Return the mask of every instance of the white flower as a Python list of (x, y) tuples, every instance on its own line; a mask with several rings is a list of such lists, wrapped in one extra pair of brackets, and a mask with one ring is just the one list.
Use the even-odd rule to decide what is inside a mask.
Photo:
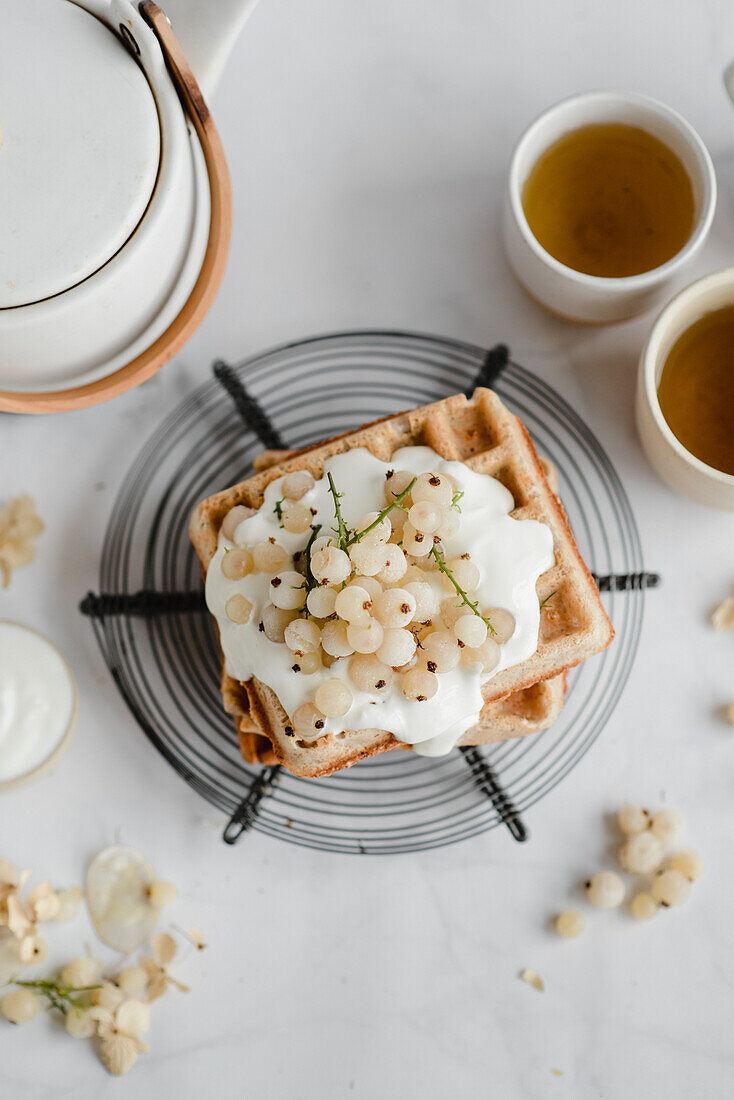
[(188, 992), (188, 988), (168, 974), (167, 967), (172, 961), (176, 954), (176, 944), (172, 936), (166, 933), (160, 933), (151, 939), (151, 947), (154, 958), (144, 957), (140, 960), (140, 964), (147, 974), (150, 983), (148, 995), (151, 1002), (163, 995), (166, 991), (169, 983), (174, 985), (182, 992)]
[(723, 631), (730, 630), (734, 630), (734, 597), (727, 597), (718, 606), (714, 611), (712, 615), (712, 624), (716, 630)]
[(102, 964), (96, 959), (90, 956), (80, 956), (67, 965), (61, 972), (60, 978), (63, 985), (77, 989), (93, 985), (97, 982), (102, 970)]
[(146, 989), (149, 981), (147, 971), (141, 966), (130, 966), (119, 972), (116, 977), (116, 984), (125, 996), (130, 997), (136, 997), (143, 993)]
[(97, 1021), (97, 1033), (101, 1040), (101, 1058), (108, 1071), (114, 1075), (124, 1074), (135, 1064), (139, 1053), (149, 1051), (147, 1046), (140, 1037), (150, 1029), (150, 1005), (142, 1001), (131, 999), (122, 1002), (112, 1011), (102, 1007), (96, 1007), (89, 1010), (91, 1017)]
[(59, 900), (59, 907), (54, 919), (59, 922), (69, 922), (75, 919), (81, 901), (83, 897), (82, 891), (76, 885), (56, 892)]
[(110, 982), (106, 981), (101, 983), (100, 987), (92, 992), (92, 999), (94, 1004), (107, 1010), (112, 1012), (121, 1004), (124, 999), (124, 994), (117, 986)]
[(32, 931), (21, 938), (19, 948), (19, 954), (21, 962), (26, 966), (41, 962), (45, 959), (47, 952), (47, 945), (45, 940), (33, 931)]
[(64, 1020), (67, 1033), (73, 1037), (78, 1038), (90, 1038), (96, 1033), (97, 1027), (97, 1022), (93, 1016), (91, 1008), (74, 1005), (67, 1013)]

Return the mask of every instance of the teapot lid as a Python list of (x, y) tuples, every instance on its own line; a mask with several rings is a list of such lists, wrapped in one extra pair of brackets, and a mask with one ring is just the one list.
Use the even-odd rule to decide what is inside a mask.
[(144, 73), (118, 37), (102, 22), (72, 0), (26, 0), (4, 6), (0, 31), (0, 295), (0, 309), (27, 305), (66, 291), (102, 267), (125, 244), (141, 220), (155, 188), (161, 153), (161, 134), (156, 102)]

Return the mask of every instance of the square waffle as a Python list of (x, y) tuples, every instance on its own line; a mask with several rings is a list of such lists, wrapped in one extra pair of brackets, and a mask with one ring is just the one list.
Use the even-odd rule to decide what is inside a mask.
[[(471, 399), (459, 395), (378, 421), (277, 461), (239, 484), (207, 498), (194, 510), (189, 531), (204, 574), (217, 548), (219, 528), (230, 509), (239, 503), (259, 509), (268, 483), (294, 470), (307, 469), (316, 480), (322, 477), (326, 458), (362, 446), (385, 462), (401, 447), (424, 444), (446, 459), (463, 461), (470, 468), (498, 479), (510, 492), (515, 502), (513, 518), (539, 520), (550, 528), (554, 541), (555, 563), (538, 580), (536, 591), (543, 606), (537, 650), (530, 658), (497, 674), (482, 687), (485, 704), (497, 704), (534, 687), (536, 695), (543, 695), (538, 682), (561, 677), (566, 670), (607, 647), (613, 638), (613, 630), (599, 598), (597, 587), (581, 558), (561, 504), (550, 485), (525, 427), (489, 389), (477, 389)], [(365, 757), (397, 747), (398, 743), (387, 730), (345, 730), (306, 743), (287, 733), (288, 718), (274, 692), (254, 677), (242, 686), (248, 703), (225, 674), (224, 691), (225, 705), (245, 727), (245, 740), (265, 736), (270, 742), (276, 759), (295, 773), (306, 776), (323, 776)], [(493, 712), (507, 723), (510, 704)], [(563, 695), (557, 682), (554, 698)]]

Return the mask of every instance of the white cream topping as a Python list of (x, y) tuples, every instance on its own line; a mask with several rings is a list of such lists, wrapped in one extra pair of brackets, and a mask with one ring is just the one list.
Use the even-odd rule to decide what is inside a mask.
[[(283, 495), (281, 477), (268, 485), (261, 509), (238, 525), (234, 543), (220, 533), (218, 549), (207, 570), (206, 601), (218, 624), (227, 672), (241, 682), (255, 676), (274, 691), (289, 716), (303, 702), (310, 701), (321, 682), (341, 678), (353, 692), (353, 703), (345, 717), (325, 719), (323, 734), (352, 728), (389, 730), (398, 740), (413, 745), (422, 756), (446, 755), (478, 720), (483, 704), (481, 685), (500, 671), (527, 659), (537, 650), (540, 610), (535, 588), (538, 577), (554, 563), (552, 532), (545, 524), (532, 520), (515, 520), (508, 514), (515, 505), (511, 493), (495, 478), (473, 471), (461, 462), (444, 460), (428, 447), (406, 447), (396, 452), (386, 464), (363, 448), (355, 449), (326, 460), (323, 477), (300, 501), (315, 512), (313, 523), (322, 525), (320, 535), (331, 533), (335, 511), (326, 476), (330, 471), (342, 496), (339, 504), (347, 526), (354, 527), (365, 514), (384, 508), (384, 486), (387, 469), (451, 474), (461, 486), (461, 524), (456, 535), (443, 541), (447, 559), (469, 551), (481, 574), (477, 592), (480, 608), (502, 607), (512, 612), (517, 623), (513, 636), (502, 646), (499, 664), (491, 673), (483, 673), (477, 664), (438, 675), (439, 691), (426, 701), (407, 700), (398, 683), (385, 698), (358, 690), (348, 677), (348, 657), (309, 675), (293, 671), (294, 656), (284, 644), (270, 641), (259, 628), (260, 616), (269, 599), (269, 575), (254, 573), (235, 581), (225, 577), (220, 566), (225, 553), (235, 545), (251, 547), (272, 536), (291, 554), (304, 547), (310, 532), (294, 535), (281, 527), (273, 506)], [(235, 625), (224, 611), (228, 599), (238, 592), (254, 604), (249, 623)], [(443, 598), (449, 595), (437, 572), (426, 572), (426, 578)]]
[(46, 761), (56, 749), (68, 730), (74, 714), (75, 690), (68, 668), (58, 651), (42, 636), (15, 623), (0, 622), (0, 783), (13, 780), (29, 773)]

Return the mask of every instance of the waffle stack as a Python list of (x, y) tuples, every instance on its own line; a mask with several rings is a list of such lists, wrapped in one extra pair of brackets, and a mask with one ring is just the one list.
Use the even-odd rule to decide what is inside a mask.
[[(266, 452), (258, 462), (254, 476), (203, 501), (193, 513), (189, 532), (204, 574), (217, 549), (219, 528), (230, 509), (239, 503), (259, 509), (268, 483), (294, 470), (308, 470), (316, 480), (322, 477), (326, 458), (362, 446), (387, 463), (398, 448), (425, 444), (446, 459), (458, 460), (477, 471), (496, 478), (511, 492), (515, 502), (513, 518), (538, 520), (550, 527), (554, 540), (555, 564), (538, 579), (536, 589), (542, 608), (538, 648), (531, 658), (494, 676), (482, 687), (485, 704), (479, 721), (461, 740), (464, 745), (483, 744), (544, 729), (554, 721), (562, 707), (567, 670), (608, 646), (614, 635), (594, 582), (580, 556), (560, 502), (524, 426), (489, 389), (477, 389), (470, 400), (461, 394), (366, 426), (300, 452)], [(324, 776), (366, 757), (402, 746), (387, 730), (344, 730), (307, 743), (286, 734), (289, 719), (273, 691), (255, 678), (240, 684), (223, 671), (222, 689), (225, 708), (234, 718), (243, 755), (250, 762), (279, 762), (301, 776)]]

